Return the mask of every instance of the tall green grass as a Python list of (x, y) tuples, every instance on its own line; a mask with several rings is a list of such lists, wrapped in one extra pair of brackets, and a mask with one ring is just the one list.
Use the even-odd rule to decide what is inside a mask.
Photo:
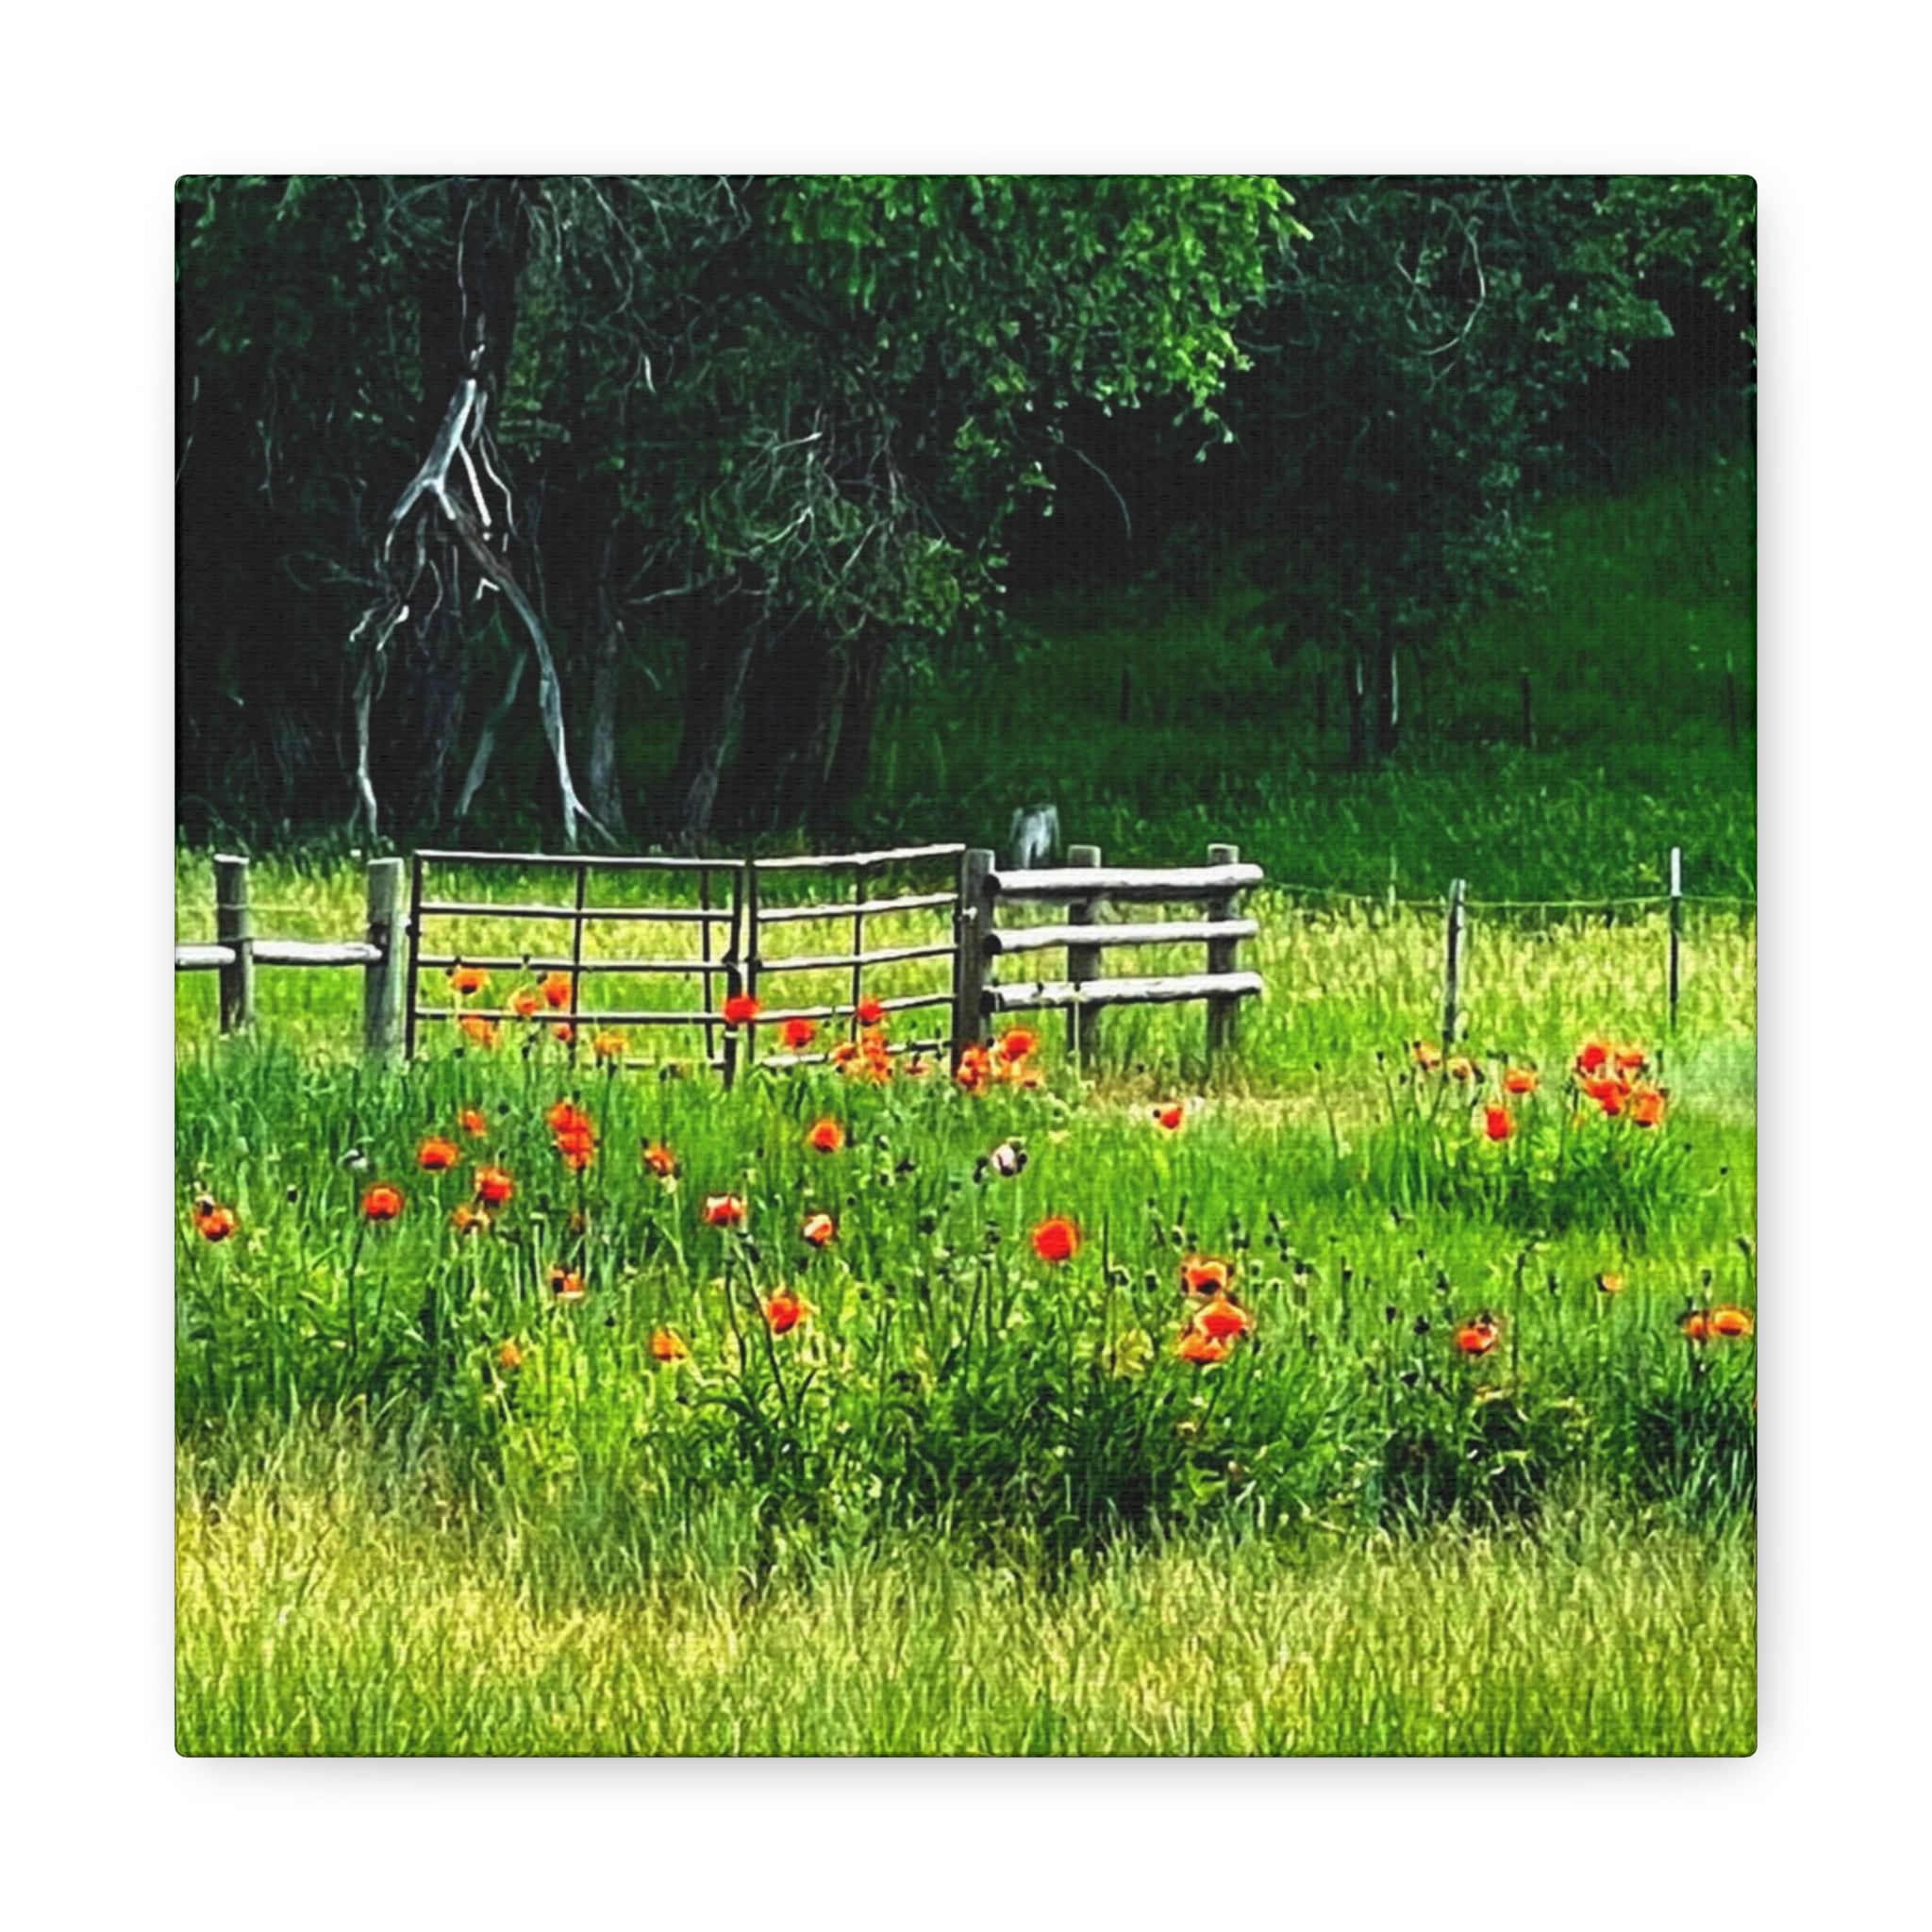
[(1023, 1546), (975, 1565), (944, 1541), (911, 1537), (884, 1549), (801, 1549), (758, 1584), (733, 1562), (729, 1534), (690, 1537), (663, 1571), (640, 1575), (625, 1547), (562, 1543), (543, 1526), (470, 1518), (433, 1482), (336, 1433), (287, 1433), (241, 1477), (212, 1477), (191, 1448), (178, 1461), (177, 1744), (187, 1755), (363, 1754), (1747, 1754), (1756, 1747), (1754, 1564), (1748, 1537), (1696, 1542), (1576, 1520), (1540, 1540), (1434, 1538), (1365, 1547), (1189, 1538), (1049, 1574)]

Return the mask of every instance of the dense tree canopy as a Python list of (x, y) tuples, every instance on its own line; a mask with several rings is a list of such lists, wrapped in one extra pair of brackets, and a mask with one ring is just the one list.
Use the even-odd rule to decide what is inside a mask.
[[(1381, 747), (1394, 743), (1402, 652), (1423, 662), (1475, 607), (1532, 580), (1534, 486), (1574, 397), (1639, 344), (1668, 333), (1659, 278), (1690, 279), (1750, 327), (1752, 185), (1730, 177), (189, 177), (179, 185), (180, 784), (192, 816), (251, 810), (305, 822), (363, 818), (397, 837), (490, 808), (500, 742), (547, 741), (551, 809), (618, 835), (640, 804), (621, 767), (623, 693), (641, 691), (647, 636), (680, 715), (676, 759), (634, 832), (674, 840), (760, 832), (834, 814), (862, 785), (884, 674), (996, 624), (1007, 558), (1061, 492), (1084, 489), (1123, 518), (1179, 464), (1208, 484), (1168, 525), (1169, 548), (1243, 559), (1265, 591), (1257, 616), (1279, 651), (1324, 651), (1362, 684)], [(1212, 478), (1233, 475), (1240, 500), (1214, 502)]]

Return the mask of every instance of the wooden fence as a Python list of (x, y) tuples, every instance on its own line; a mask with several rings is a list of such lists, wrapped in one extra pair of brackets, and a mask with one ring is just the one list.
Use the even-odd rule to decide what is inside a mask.
[(254, 930), (247, 859), (225, 855), (215, 858), (216, 935), (214, 942), (175, 945), (175, 972), (214, 971), (218, 972), (220, 1029), (225, 1034), (249, 1027), (255, 1019), (255, 969), (258, 966), (360, 968), (364, 973), (363, 1038), (365, 1051), (377, 1058), (393, 1054), (401, 1040), (402, 991), (397, 968), (403, 951), (396, 943), (403, 865), (397, 858), (374, 860), (367, 869), (365, 935), (360, 941), (317, 941), (257, 937)]
[[(981, 1038), (988, 1016), (1024, 1011), (1068, 1009), (1070, 1052), (1086, 1064), (1097, 1051), (1099, 1014), (1104, 1007), (1205, 1001), (1208, 1058), (1236, 1042), (1241, 1000), (1262, 993), (1261, 975), (1239, 968), (1239, 943), (1258, 934), (1257, 923), (1239, 914), (1240, 894), (1262, 882), (1261, 867), (1241, 863), (1236, 846), (1210, 845), (1206, 867), (1157, 870), (1103, 867), (1097, 846), (1071, 846), (1066, 868), (1000, 872), (990, 850), (967, 852), (961, 880), (962, 928), (971, 937), (960, 948), (954, 1025), (957, 1044)], [(1197, 974), (1131, 976), (1104, 976), (1102, 955), (1107, 949), (1157, 947), (1204, 943), (1207, 970)], [(1060, 980), (999, 981), (991, 974), (1005, 958), (1043, 951), (1063, 951), (1067, 976)], [(1108, 923), (1102, 911), (1116, 903), (1200, 906), (1202, 918), (1135, 923)], [(1001, 906), (1063, 905), (1065, 921), (1055, 924), (1002, 925)]]

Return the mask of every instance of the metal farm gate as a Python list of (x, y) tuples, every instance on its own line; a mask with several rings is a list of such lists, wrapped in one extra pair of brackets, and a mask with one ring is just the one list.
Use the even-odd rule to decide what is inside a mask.
[[(464, 1026), (494, 1039), (507, 1030), (547, 1028), (575, 1059), (587, 1044), (636, 1067), (691, 1058), (720, 1071), (728, 1086), (748, 1064), (807, 1065), (828, 1058), (824, 1033), (858, 1034), (860, 1004), (875, 1000), (886, 1016), (939, 1009), (942, 1022), (930, 1037), (891, 1041), (891, 1052), (941, 1051), (948, 1047), (959, 939), (959, 844), (939, 844), (864, 853), (752, 860), (421, 851), (413, 855), (408, 912), (405, 1052), (413, 1057), (436, 1026)], [(631, 1031), (674, 1028), (703, 1041), (691, 1055), (631, 1054)], [(756, 1027), (727, 1020), (726, 1003), (748, 997), (758, 1002)], [(800, 1044), (760, 1053), (758, 1037), (782, 1040), (791, 1021)], [(889, 942), (867, 948), (867, 926), (890, 921)], [(485, 975), (474, 997), (456, 987), (469, 972)], [(923, 985), (928, 960), (945, 962), (940, 984)], [(441, 996), (425, 997), (425, 975), (437, 975)], [(829, 944), (812, 931), (829, 924), (837, 934)]]

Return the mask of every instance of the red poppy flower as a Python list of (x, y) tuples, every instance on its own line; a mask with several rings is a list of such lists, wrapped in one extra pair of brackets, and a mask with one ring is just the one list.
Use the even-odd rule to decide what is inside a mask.
[(661, 1142), (647, 1144), (642, 1151), (642, 1162), (647, 1170), (660, 1178), (674, 1177), (679, 1169), (676, 1159), (669, 1146)]
[(1003, 1035), (998, 1045), (998, 1053), (1001, 1059), (1010, 1064), (1023, 1059), (1037, 1051), (1040, 1037), (1030, 1029), (1016, 1027)]
[(1614, 1056), (1614, 1065), (1620, 1073), (1636, 1073), (1644, 1070), (1648, 1063), (1646, 1051), (1640, 1047), (1618, 1048)]
[(553, 1009), (559, 1009), (571, 1005), (573, 986), (572, 975), (562, 972), (552, 972), (540, 982), (540, 990), (544, 1002)]
[(198, 1233), (207, 1241), (217, 1243), (227, 1239), (237, 1231), (239, 1221), (233, 1210), (218, 1204), (208, 1197), (203, 1197), (193, 1209), (193, 1223)]
[(1230, 1264), (1223, 1259), (1202, 1257), (1191, 1257), (1182, 1263), (1182, 1280), (1184, 1291), (1191, 1295), (1203, 1296), (1225, 1293), (1229, 1287), (1231, 1276)]
[(708, 1225), (725, 1227), (741, 1224), (745, 1217), (745, 1205), (741, 1197), (728, 1194), (707, 1196), (701, 1211), (702, 1221)]
[(1614, 1118), (1620, 1116), (1631, 1091), (1630, 1083), (1619, 1077), (1603, 1078), (1584, 1082), (1584, 1091), (1600, 1108), (1605, 1116)]
[(1579, 1049), (1575, 1061), (1577, 1072), (1585, 1074), (1593, 1074), (1605, 1066), (1610, 1058), (1610, 1049), (1601, 1041), (1590, 1041)]
[(1496, 1318), (1488, 1314), (1480, 1314), (1458, 1325), (1455, 1333), (1456, 1347), (1463, 1354), (1474, 1357), (1486, 1356), (1494, 1349), (1500, 1340), (1501, 1328)]
[(834, 1240), (837, 1226), (831, 1214), (821, 1211), (807, 1216), (801, 1230), (803, 1239), (815, 1247), (824, 1248)]
[(974, 1042), (967, 1045), (961, 1052), (956, 1079), (968, 1092), (976, 1094), (983, 1092), (990, 1082), (991, 1071), (991, 1056), (983, 1045)]
[(477, 1197), (489, 1206), (502, 1206), (510, 1199), (514, 1191), (513, 1177), (506, 1171), (491, 1165), (477, 1170), (475, 1178), (475, 1191)]
[(380, 1183), (368, 1190), (363, 1198), (362, 1210), (364, 1217), (371, 1222), (386, 1222), (395, 1219), (403, 1211), (404, 1198), (400, 1191), (391, 1185)]
[(1515, 1121), (1506, 1107), (1491, 1105), (1485, 1108), (1484, 1133), (1491, 1142), (1500, 1142), (1508, 1140), (1515, 1133)]
[(428, 1172), (444, 1172), (455, 1166), (460, 1158), (459, 1149), (449, 1141), (437, 1137), (431, 1137), (424, 1141), (419, 1148), (417, 1158), (419, 1166)]
[(669, 1329), (660, 1328), (653, 1332), (650, 1342), (650, 1352), (656, 1360), (665, 1363), (674, 1363), (689, 1359), (691, 1352), (688, 1344), (677, 1335)]
[(560, 1043), (566, 1045), (574, 1044), (575, 1040), (575, 1027), (568, 1022), (555, 1024), (552, 1028), (553, 1037)]
[(789, 1291), (781, 1289), (764, 1302), (764, 1313), (774, 1334), (784, 1334), (798, 1324), (809, 1311), (808, 1305)]
[(840, 1151), (845, 1145), (845, 1132), (837, 1119), (826, 1117), (818, 1121), (809, 1131), (807, 1143), (817, 1152), (830, 1154)]
[(1250, 1318), (1223, 1293), (1208, 1302), (1194, 1318), (1193, 1326), (1215, 1341), (1228, 1341), (1245, 1332), (1251, 1326)]
[(756, 1019), (761, 1005), (754, 996), (740, 992), (727, 997), (722, 1009), (722, 1016), (725, 1024), (732, 1026), (749, 1025)]
[(588, 1124), (561, 1131), (555, 1138), (556, 1150), (566, 1167), (574, 1172), (581, 1172), (588, 1167), (594, 1156), (595, 1138)]
[(1503, 1083), (1506, 1092), (1517, 1096), (1526, 1095), (1535, 1091), (1539, 1084), (1539, 1075), (1534, 1070), (1510, 1068), (1505, 1073)]
[(489, 1131), (487, 1118), (479, 1109), (470, 1108), (458, 1113), (458, 1126), (471, 1137), (481, 1138), (486, 1137)]
[(498, 1028), (494, 1023), (479, 1015), (461, 1015), (458, 1024), (465, 1036), (479, 1046), (493, 1047), (498, 1044)]
[(1153, 1111), (1153, 1117), (1161, 1127), (1170, 1131), (1177, 1130), (1182, 1126), (1186, 1112), (1185, 1106), (1179, 1102), (1156, 1108)]
[(482, 991), (488, 984), (488, 974), (478, 967), (459, 965), (451, 968), (447, 976), (454, 991), (459, 995), (469, 995)]
[(1035, 1252), (1041, 1259), (1055, 1263), (1065, 1263), (1076, 1254), (1080, 1240), (1076, 1224), (1067, 1217), (1054, 1216), (1041, 1223), (1033, 1229), (1031, 1239)]
[(1179, 1337), (1175, 1352), (1180, 1358), (1202, 1365), (1220, 1363), (1226, 1358), (1233, 1345), (1232, 1339), (1216, 1338), (1191, 1324)]
[(809, 1047), (816, 1038), (817, 1026), (813, 1021), (800, 1016), (786, 1020), (782, 1026), (780, 1035), (782, 1042), (789, 1050), (799, 1051)]
[(876, 1026), (882, 1024), (886, 1017), (886, 1009), (881, 1000), (873, 996), (866, 996), (858, 1001), (855, 1008), (855, 1016), (861, 1026)]

